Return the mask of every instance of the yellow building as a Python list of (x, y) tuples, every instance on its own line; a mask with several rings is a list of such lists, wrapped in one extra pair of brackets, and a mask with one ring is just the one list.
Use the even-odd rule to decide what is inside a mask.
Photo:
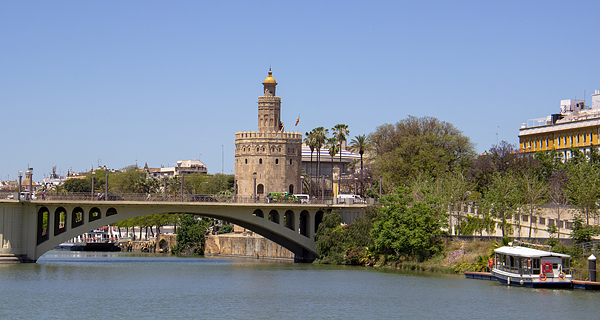
[(519, 146), (520, 152), (525, 154), (532, 153), (539, 151), (549, 151), (553, 149), (563, 153), (565, 160), (572, 156), (569, 149), (573, 147), (585, 152), (589, 151), (591, 147), (599, 145), (600, 123), (600, 92), (597, 90), (592, 96), (592, 108), (587, 108), (584, 100), (561, 100), (561, 104), (560, 113), (550, 115), (544, 118), (535, 119), (529, 120), (527, 124), (522, 124), (519, 133)]

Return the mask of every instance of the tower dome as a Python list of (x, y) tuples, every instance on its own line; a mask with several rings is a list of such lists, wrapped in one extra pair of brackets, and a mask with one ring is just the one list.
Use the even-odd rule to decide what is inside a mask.
[(266, 78), (265, 79), (263, 83), (264, 84), (268, 83), (272, 83), (277, 84), (275, 79), (272, 77), (272, 73), (271, 68), (268, 73), (268, 77)]

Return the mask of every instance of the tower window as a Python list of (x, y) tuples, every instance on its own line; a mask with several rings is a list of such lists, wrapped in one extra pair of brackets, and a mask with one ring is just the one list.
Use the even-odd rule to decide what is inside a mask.
[(245, 159), (245, 164), (248, 164), (248, 159)]
[(293, 161), (291, 158), (289, 161), (291, 166)]
[(278, 164), (278, 159), (275, 159), (275, 164)]
[(259, 164), (262, 164), (262, 158), (259, 159)]

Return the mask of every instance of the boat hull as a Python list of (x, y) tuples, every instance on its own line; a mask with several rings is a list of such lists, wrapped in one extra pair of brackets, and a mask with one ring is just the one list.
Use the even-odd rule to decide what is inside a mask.
[(516, 274), (507, 274), (493, 270), (492, 271), (492, 275), (501, 283), (505, 285), (525, 287), (534, 288), (561, 288), (568, 289), (572, 288), (572, 283), (570, 277), (564, 280), (561, 280), (557, 278), (547, 278), (546, 281), (542, 281), (535, 277), (527, 276), (523, 276)]

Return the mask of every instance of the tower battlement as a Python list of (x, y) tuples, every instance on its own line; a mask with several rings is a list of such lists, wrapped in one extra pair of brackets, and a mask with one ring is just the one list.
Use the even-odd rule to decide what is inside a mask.
[(239, 131), (235, 133), (235, 140), (248, 139), (297, 139), (302, 140), (302, 134), (299, 132), (284, 131), (280, 131), (274, 132), (275, 131), (267, 132), (243, 131)]

